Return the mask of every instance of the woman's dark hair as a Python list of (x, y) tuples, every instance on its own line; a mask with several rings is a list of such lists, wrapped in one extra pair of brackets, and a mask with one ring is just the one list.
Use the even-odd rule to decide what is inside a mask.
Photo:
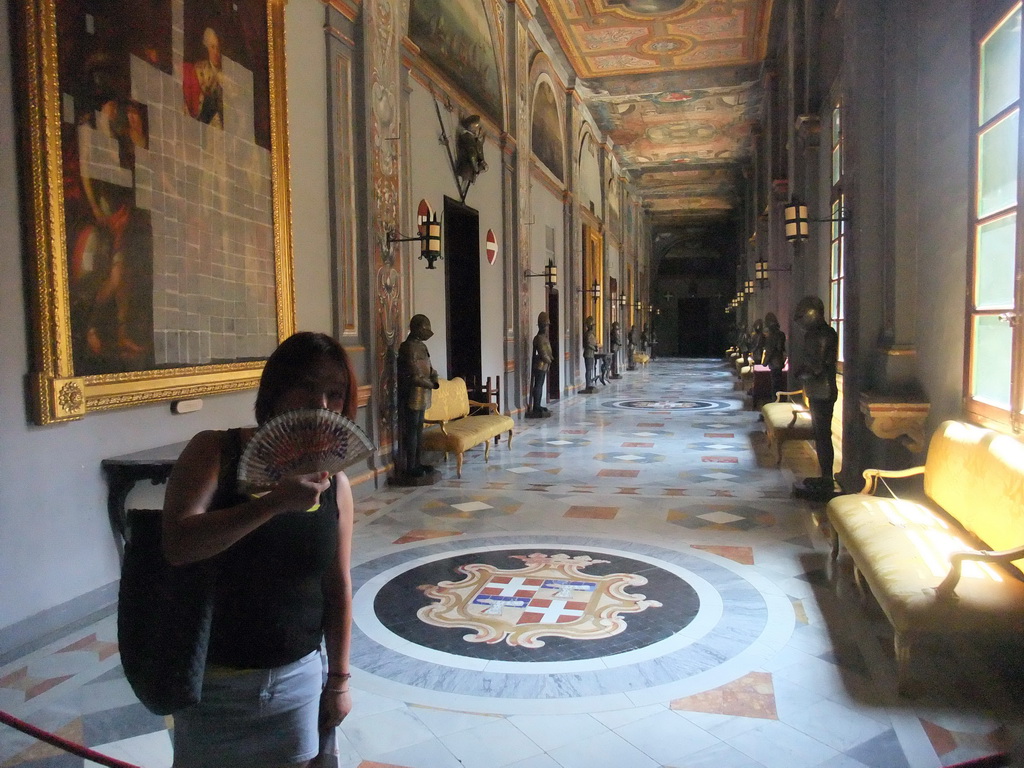
[(355, 419), (358, 405), (356, 376), (348, 356), (343, 347), (328, 334), (305, 331), (296, 333), (281, 343), (268, 359), (263, 370), (255, 403), (255, 414), (258, 425), (272, 418), (276, 401), (293, 385), (303, 371), (321, 361), (327, 361), (338, 365), (345, 374), (347, 391), (342, 414), (351, 420)]

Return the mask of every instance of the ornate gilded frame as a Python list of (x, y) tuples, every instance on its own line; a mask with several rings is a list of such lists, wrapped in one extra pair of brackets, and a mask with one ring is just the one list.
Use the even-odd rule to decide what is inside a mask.
[[(75, 265), (66, 216), (67, 176), (75, 171), (64, 166), (70, 95), (62, 88), (58, 15), (63, 0), (27, 0), (20, 5), (16, 53), (23, 90), (20, 115), (23, 210), (29, 299), (33, 337), (28, 389), (33, 421), (43, 425), (79, 419), (87, 413), (162, 401), (185, 399), (256, 387), (269, 349), (292, 333), (295, 327), (285, 86), (284, 0), (265, 1), (265, 36), (261, 20), (263, 3), (249, 4), (250, 18), (258, 22), (246, 33), (258, 41), (260, 71), (266, 51), (266, 78), (250, 89), (258, 124), (255, 133), (269, 134), (269, 146), (250, 150), (254, 178), (261, 191), (262, 238), (242, 248), (256, 249), (263, 280), (257, 344), (226, 345), (238, 331), (232, 315), (217, 328), (221, 346), (236, 350), (235, 356), (220, 354), (205, 362), (192, 360), (207, 353), (175, 352), (189, 361), (165, 361), (157, 365), (156, 341), (140, 333), (151, 354), (136, 353), (138, 362), (121, 363), (121, 371), (93, 373), (76, 369), (75, 354), (81, 335), (73, 336), (71, 281)], [(151, 315), (141, 327), (155, 332), (159, 286), (153, 277), (154, 230), (146, 230), (152, 297), (147, 297)], [(241, 296), (233, 306), (246, 308), (252, 273), (245, 268), (217, 275)], [(180, 22), (187, 0), (166, 0), (169, 13)], [(122, 0), (124, 18), (142, 13), (142, 6)], [(187, 246), (183, 240), (159, 246), (170, 254)], [(137, 195), (135, 153), (132, 148), (131, 193)], [(145, 150), (151, 150), (150, 125), (146, 125)], [(244, 219), (234, 233), (247, 237)], [(64, 62), (88, 71), (86, 63)], [(223, 111), (220, 118), (222, 128), (230, 122)], [(181, 80), (179, 59), (172, 70)], [(138, 55), (128, 62), (134, 73)], [(73, 129), (81, 137), (79, 123), (72, 121)], [(115, 354), (127, 354), (119, 343)], [(125, 324), (118, 308), (116, 322)], [(225, 238), (229, 235), (215, 232), (213, 238)], [(249, 353), (254, 346), (261, 348), (258, 354)], [(122, 253), (108, 244), (108, 252)], [(93, 75), (78, 75), (83, 82)]]

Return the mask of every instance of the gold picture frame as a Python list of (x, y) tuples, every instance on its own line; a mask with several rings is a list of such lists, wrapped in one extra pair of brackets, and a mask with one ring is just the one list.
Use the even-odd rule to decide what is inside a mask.
[(43, 425), (78, 419), (87, 413), (256, 387), (267, 355), (295, 329), (285, 87), (283, 0), (28, 0), (20, 4), (16, 53), (19, 76), (23, 209), (33, 339), (29, 389), (33, 421)]

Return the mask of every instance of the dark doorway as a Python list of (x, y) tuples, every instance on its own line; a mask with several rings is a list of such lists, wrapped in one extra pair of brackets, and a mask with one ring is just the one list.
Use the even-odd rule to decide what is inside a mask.
[(446, 305), (447, 354), (448, 378), (463, 377), (471, 388), (480, 386), (482, 373), (481, 346), (479, 212), (445, 196), (444, 208), (446, 283), (447, 298)]
[(681, 357), (702, 358), (720, 356), (724, 348), (718, 349), (720, 331), (712, 321), (714, 308), (710, 297), (681, 297), (678, 303), (678, 353)]
[(547, 311), (549, 319), (548, 335), (551, 346), (553, 360), (549, 368), (546, 384), (548, 402), (560, 400), (560, 363), (561, 359), (560, 348), (560, 309), (559, 294), (557, 290), (550, 290), (547, 295)]

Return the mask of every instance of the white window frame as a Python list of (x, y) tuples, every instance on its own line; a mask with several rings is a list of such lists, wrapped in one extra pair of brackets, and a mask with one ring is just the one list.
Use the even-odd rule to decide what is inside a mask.
[[(964, 404), (968, 418), (988, 425), (1019, 432), (1024, 428), (1024, 336), (1020, 314), (1024, 301), (1024, 248), (1024, 218), (1020, 209), (1020, 202), (1024, 197), (1024, 174), (1021, 163), (1024, 153), (1024, 143), (1021, 132), (1021, 93), (1024, 76), (1019, 79), (1016, 100), (986, 117), (982, 115), (982, 62), (983, 46), (1001, 26), (1022, 10), (1022, 2), (1006, 2), (1005, 11), (996, 17), (976, 36), (974, 58), (972, 126), (972, 187), (969, 208), (971, 228), (970, 233), (966, 316), (965, 323)], [(981, 154), (982, 136), (1014, 116), (1018, 121), (1016, 183), (1016, 195), (1013, 203), (982, 212), (980, 203), (982, 162)], [(979, 238), (982, 228), (1010, 216), (1016, 216), (1013, 259), (1014, 269), (1014, 285), (1010, 302), (982, 304), (978, 301)], [(975, 337), (976, 320), (994, 317), (1009, 323), (1011, 330), (1011, 358), (1009, 366), (1009, 406), (976, 396), (975, 377), (975, 355), (979, 353)]]
[(831, 326), (837, 331), (839, 338), (839, 353), (838, 360), (841, 367), (844, 360), (845, 302), (845, 292), (847, 244), (845, 222), (845, 197), (843, 189), (844, 171), (844, 146), (842, 128), (842, 103), (837, 99), (833, 104), (829, 119), (830, 153), (830, 217), (829, 278), (829, 301), (827, 309)]

